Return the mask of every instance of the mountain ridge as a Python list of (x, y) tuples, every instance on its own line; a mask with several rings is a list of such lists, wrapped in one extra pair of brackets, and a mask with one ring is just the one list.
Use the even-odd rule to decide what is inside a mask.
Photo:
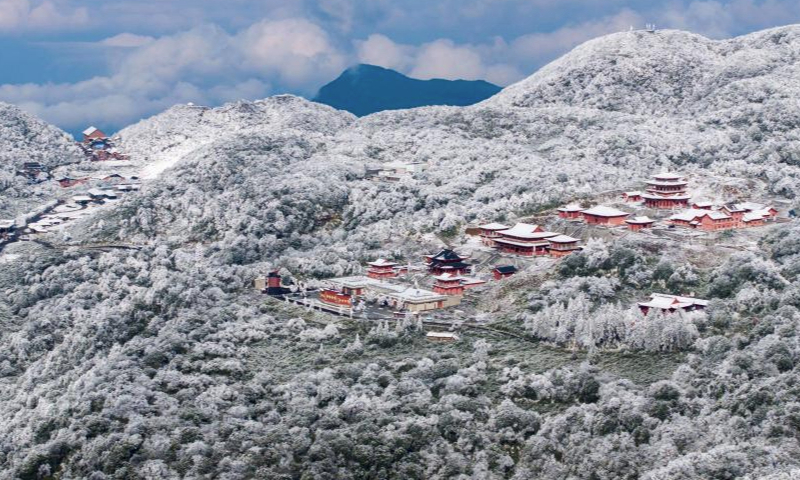
[(382, 111), (413, 108), (436, 105), (464, 106), (476, 103), (500, 91), (501, 87), (482, 80), (456, 80), (434, 79), (424, 80), (411, 78), (393, 70), (369, 64), (359, 64), (347, 69), (336, 79), (323, 86), (312, 100), (316, 102), (327, 104), (339, 109), (348, 111), (358, 116), (362, 116)]

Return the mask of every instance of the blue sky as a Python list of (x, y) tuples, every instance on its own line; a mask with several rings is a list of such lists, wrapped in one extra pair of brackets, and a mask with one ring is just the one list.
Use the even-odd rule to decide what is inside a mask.
[(679, 28), (715, 38), (725, 38), (765, 28), (800, 22), (800, 0), (676, 0), (663, 2), (639, 0), (119, 0), (100, 2), (77, 0), (0, 0), (0, 100), (15, 104), (72, 132), (92, 123), (111, 131), (181, 102), (215, 105), (240, 98), (253, 99), (286, 92), (309, 96), (348, 66), (360, 62), (385, 66), (419, 78), (481, 78), (506, 86), (533, 73), (537, 68), (590, 38), (654, 22), (664, 28)]

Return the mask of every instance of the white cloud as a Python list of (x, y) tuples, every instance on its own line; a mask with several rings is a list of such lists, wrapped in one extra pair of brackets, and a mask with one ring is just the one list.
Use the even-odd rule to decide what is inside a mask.
[(346, 65), (346, 57), (333, 46), (327, 33), (320, 27), (304, 19), (289, 19), (276, 21), (262, 21), (250, 27), (235, 37), (234, 42), (236, 49), (243, 55), (246, 66), (254, 71), (268, 73), (277, 73), (281, 80), (293, 85), (308, 86), (309, 79), (338, 74)]
[(238, 33), (232, 35), (215, 26), (202, 26), (179, 34), (152, 39), (130, 35), (99, 42), (99, 46), (131, 45), (110, 74), (71, 84), (48, 84), (0, 85), (0, 100), (17, 104), (49, 121), (67, 128), (75, 128), (87, 124), (123, 125), (178, 103), (190, 102), (213, 105), (243, 98), (263, 98), (272, 92), (273, 84), (309, 94), (319, 85), (341, 72), (347, 64), (347, 58), (333, 46), (325, 32), (314, 24), (304, 20), (290, 19), (272, 22), (260, 22)]
[(84, 7), (73, 8), (66, 12), (58, 9), (52, 1), (46, 1), (35, 4), (28, 0), (0, 0), (0, 31), (7, 32), (30, 30), (54, 30), (73, 29), (85, 26), (89, 20), (88, 10)]
[(484, 67), (481, 57), (472, 47), (455, 45), (451, 40), (442, 39), (422, 46), (417, 55), (414, 68), (410, 73), (412, 77), (426, 79), (432, 78), (461, 79), (473, 80), (483, 77)]
[(119, 34), (102, 40), (97, 43), (103, 46), (112, 47), (131, 48), (140, 47), (155, 41), (154, 37), (138, 35), (130, 33), (121, 33)]
[(405, 72), (412, 64), (415, 48), (411, 46), (396, 43), (386, 36), (379, 34), (372, 34), (366, 40), (360, 41), (356, 41), (357, 56), (360, 63), (370, 64)]

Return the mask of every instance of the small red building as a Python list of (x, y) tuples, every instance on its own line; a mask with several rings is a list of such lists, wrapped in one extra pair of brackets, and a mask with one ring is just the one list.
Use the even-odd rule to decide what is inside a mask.
[(646, 216), (636, 216), (638, 217), (629, 218), (625, 220), (625, 222), (630, 230), (634, 231), (638, 231), (644, 229), (652, 227), (655, 221)]
[(95, 140), (104, 139), (108, 137), (105, 133), (93, 126), (91, 126), (82, 132), (83, 138), (83, 143), (89, 143)]
[(352, 296), (348, 294), (336, 290), (330, 289), (325, 289), (320, 292), (319, 299), (324, 303), (340, 306), (351, 307), (352, 305)]
[(509, 277), (513, 275), (517, 272), (517, 267), (510, 265), (505, 265), (501, 266), (496, 266), (493, 271), (493, 276), (495, 280), (500, 280)]
[(572, 204), (564, 206), (557, 209), (559, 217), (567, 219), (577, 219), (581, 218), (581, 212), (583, 209), (579, 205)]
[(738, 225), (733, 216), (727, 214), (724, 210), (701, 210), (690, 209), (674, 215), (669, 219), (672, 224), (689, 228), (696, 228), (701, 230), (710, 231), (724, 230), (734, 228)]
[(558, 235), (557, 233), (549, 232), (544, 231), (541, 226), (523, 223), (517, 223), (514, 227), (499, 232), (501, 237), (495, 239), (495, 242), (502, 252), (525, 256), (546, 255), (549, 245), (548, 238)]
[(669, 209), (687, 207), (690, 197), (687, 193), (687, 188), (688, 182), (678, 174), (670, 173), (663, 173), (654, 175), (652, 179), (647, 181), (646, 191), (641, 195), (647, 208)]
[(445, 274), (434, 277), (435, 281), (433, 289), (434, 292), (445, 295), (462, 295), (465, 289), (462, 283), (463, 278), (457, 275), (447, 273)]
[(369, 267), (367, 271), (368, 277), (377, 279), (386, 278), (393, 278), (397, 276), (396, 268), (398, 264), (382, 258), (368, 263)]
[(588, 224), (609, 225), (622, 225), (624, 221), (630, 214), (612, 207), (599, 205), (587, 210), (583, 210), (581, 213), (584, 219)]
[(62, 188), (68, 188), (77, 185), (85, 183), (90, 179), (86, 178), (80, 178), (61, 177), (57, 181)]
[(714, 206), (713, 202), (707, 201), (698, 201), (692, 203), (692, 208), (697, 209), (708, 210), (712, 210)]
[(622, 198), (627, 202), (638, 202), (642, 201), (642, 192), (640, 191), (631, 191), (629, 192), (625, 192), (622, 194)]
[(554, 257), (562, 257), (582, 249), (582, 247), (578, 246), (579, 239), (566, 235), (558, 235), (547, 239), (550, 244), (549, 249), (550, 255)]
[(499, 232), (503, 230), (507, 230), (509, 227), (505, 225), (498, 223), (490, 223), (483, 225), (479, 226), (480, 230), (480, 234), (482, 243), (488, 246), (495, 247), (495, 239), (501, 236)]

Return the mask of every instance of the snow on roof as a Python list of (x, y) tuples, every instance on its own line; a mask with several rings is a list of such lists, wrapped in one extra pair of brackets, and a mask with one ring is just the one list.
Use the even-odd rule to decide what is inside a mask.
[(91, 126), (82, 132), (83, 135), (90, 135), (98, 131), (97, 127)]
[(541, 227), (537, 225), (524, 223), (516, 223), (513, 227), (499, 232), (503, 235), (515, 236), (516, 237), (526, 238), (536, 232), (541, 230)]
[(510, 227), (500, 223), (492, 222), (493, 223), (483, 224), (485, 225), (480, 225), (479, 228), (486, 230), (506, 230), (510, 228)]
[(627, 216), (631, 214), (619, 210), (615, 208), (601, 205), (599, 205), (594, 207), (587, 210), (583, 210), (582, 213), (589, 215), (605, 217), (612, 217)]
[(735, 204), (731, 204), (732, 207), (737, 208), (741, 210), (748, 211), (764, 210), (767, 207), (763, 204), (752, 202), (743, 202)]
[(435, 332), (431, 331), (426, 333), (426, 338), (441, 339), (446, 339), (457, 340), (460, 338), (457, 334), (450, 332)]
[(465, 285), (474, 285), (485, 284), (486, 282), (487, 281), (479, 278), (472, 278), (462, 277), (462, 284)]
[(349, 277), (341, 277), (337, 278), (329, 279), (329, 282), (334, 284), (339, 285), (350, 288), (363, 288), (369, 285), (374, 283), (374, 279), (364, 276), (351, 276)]
[(561, 234), (554, 237), (548, 238), (549, 243), (550, 242), (557, 243), (570, 243), (577, 242), (580, 240), (579, 239), (566, 235)]
[(626, 223), (639, 224), (653, 223), (655, 220), (652, 219), (647, 216), (638, 216), (636, 217), (630, 218), (625, 220)]
[(15, 223), (14, 220), (0, 220), (0, 228), (5, 229), (7, 229), (13, 227)]
[(624, 195), (627, 196), (641, 196), (643, 192), (639, 191), (630, 191), (628, 192), (624, 192)]
[(415, 303), (424, 303), (442, 300), (446, 299), (446, 297), (431, 291), (421, 289), (413, 287), (410, 287), (400, 292), (389, 295), (395, 298), (406, 302)]
[(699, 207), (710, 207), (714, 206), (714, 203), (710, 201), (697, 201), (693, 202), (693, 204)]
[(93, 199), (92, 198), (86, 195), (77, 195), (72, 197), (73, 200), (76, 201), (80, 202), (81, 201), (90, 201)]
[(539, 246), (548, 246), (550, 242), (546, 241), (533, 242), (527, 241), (516, 241), (504, 238), (497, 238), (493, 240), (497, 243), (505, 244), (524, 247)]
[(713, 220), (721, 220), (730, 218), (730, 216), (721, 211), (714, 210), (692, 209), (688, 209), (684, 211), (670, 216), (670, 220), (676, 220), (690, 222), (695, 221), (705, 216), (707, 216)]
[(369, 265), (374, 266), (394, 266), (399, 265), (395, 262), (392, 262), (387, 260), (383, 258), (380, 258), (376, 260), (371, 262), (368, 262)]
[(743, 221), (748, 222), (766, 218), (771, 217), (770, 208), (765, 208), (763, 209), (755, 210), (747, 212), (743, 217)]
[(659, 180), (678, 180), (682, 178), (682, 176), (676, 173), (670, 172), (664, 172), (653, 175), (653, 178)]
[(653, 293), (650, 300), (647, 302), (640, 302), (639, 306), (662, 309), (685, 308), (696, 306), (706, 307), (709, 302), (706, 300), (667, 294)]
[(564, 206), (557, 209), (557, 211), (570, 212), (577, 212), (582, 210), (582, 206), (575, 204), (570, 204), (565, 206)]
[(463, 279), (465, 278), (458, 275), (457, 275), (449, 273), (444, 273), (444, 274), (432, 277), (436, 280), (445, 281), (465, 280)]
[(742, 212), (747, 211), (738, 204), (727, 204), (722, 207), (729, 212)]

